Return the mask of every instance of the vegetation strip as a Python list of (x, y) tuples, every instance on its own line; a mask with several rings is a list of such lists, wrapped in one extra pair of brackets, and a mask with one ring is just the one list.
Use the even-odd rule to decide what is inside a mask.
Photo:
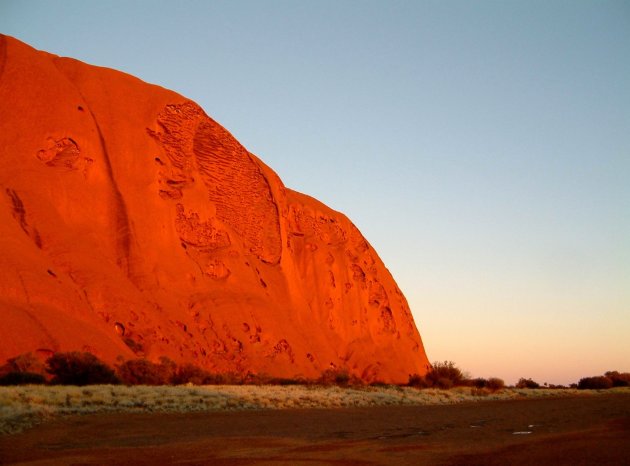
[(588, 396), (613, 392), (630, 394), (630, 389), (626, 387), (608, 390), (546, 389), (523, 389), (511, 388), (493, 392), (480, 390), (473, 387), (458, 387), (448, 390), (390, 386), (369, 386), (345, 388), (334, 386), (297, 385), (285, 386), (274, 385), (260, 386), (250, 385), (228, 386), (128, 386), (117, 385), (71, 386), (28, 386), (0, 387), (0, 434), (15, 433), (41, 422), (65, 415), (116, 412), (188, 412), (234, 410), (317, 408), (338, 408), (398, 405), (450, 404), (483, 400), (508, 400), (547, 397)]
[(231, 410), (362, 407), (396, 405), (450, 404), (481, 400), (508, 400), (534, 397), (592, 395), (604, 390), (630, 393), (630, 374), (613, 371), (601, 376), (584, 378), (570, 388), (545, 384), (545, 389), (531, 379), (521, 378), (515, 387), (507, 387), (500, 378), (471, 378), (449, 361), (435, 362), (423, 376), (412, 373), (406, 386), (388, 385), (376, 381), (369, 385), (353, 377), (343, 368), (325, 370), (317, 380), (275, 378), (262, 374), (211, 373), (190, 364), (179, 365), (164, 357), (157, 363), (142, 359), (120, 361), (113, 369), (90, 353), (71, 352), (54, 354), (44, 361), (29, 353), (9, 359), (0, 370), (0, 393), (0, 434), (14, 433), (41, 422), (62, 415), (114, 412), (181, 412)]

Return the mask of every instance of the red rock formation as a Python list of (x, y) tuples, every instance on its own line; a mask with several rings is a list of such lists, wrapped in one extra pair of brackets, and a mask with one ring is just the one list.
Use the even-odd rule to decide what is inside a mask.
[(404, 382), (410, 373), (425, 373), (428, 361), (405, 299), (372, 247), (348, 219), (314, 199), (285, 188), (279, 177), (193, 102), (177, 94), (122, 73), (37, 51), (10, 37), (0, 37), (0, 360), (31, 350), (46, 355), (55, 351), (88, 350), (107, 361), (142, 356), (155, 360), (163, 355), (218, 371), (249, 371), (282, 376), (316, 377), (329, 367), (344, 368), (365, 380)]

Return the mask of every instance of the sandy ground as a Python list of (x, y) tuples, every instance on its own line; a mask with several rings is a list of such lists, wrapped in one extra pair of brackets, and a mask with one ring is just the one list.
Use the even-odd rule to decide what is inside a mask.
[(139, 414), (119, 413), (65, 417), (18, 434), (0, 436), (0, 463), (8, 465), (215, 465), (402, 465), (630, 465), (630, 394), (612, 394), (593, 397), (582, 397), (480, 402), (441, 406), (411, 406), (329, 409), (273, 410), (176, 414)]

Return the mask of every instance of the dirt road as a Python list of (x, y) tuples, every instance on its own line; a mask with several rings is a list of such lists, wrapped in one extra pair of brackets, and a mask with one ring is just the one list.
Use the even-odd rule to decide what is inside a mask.
[(280, 410), (183, 414), (117, 414), (76, 416), (57, 420), (19, 434), (0, 437), (0, 465), (216, 465), (220, 466), (261, 465), (552, 465), (630, 465), (630, 395), (619, 394), (587, 397), (482, 402), (442, 406), (384, 407), (353, 409)]

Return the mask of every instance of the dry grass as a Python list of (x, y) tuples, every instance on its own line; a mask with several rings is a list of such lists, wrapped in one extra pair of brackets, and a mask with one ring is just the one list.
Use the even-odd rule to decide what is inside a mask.
[(313, 386), (252, 386), (123, 386), (101, 385), (80, 387), (72, 386), (33, 386), (0, 387), (0, 434), (14, 433), (51, 418), (63, 415), (111, 412), (188, 412), (197, 411), (314, 408), (335, 408), (395, 405), (449, 404), (481, 400), (498, 400), (540, 397), (589, 396), (600, 393), (621, 392), (630, 393), (630, 388), (624, 388), (601, 391), (594, 390), (508, 389), (492, 392), (482, 389), (463, 387), (448, 390), (411, 388), (394, 386), (349, 388)]

